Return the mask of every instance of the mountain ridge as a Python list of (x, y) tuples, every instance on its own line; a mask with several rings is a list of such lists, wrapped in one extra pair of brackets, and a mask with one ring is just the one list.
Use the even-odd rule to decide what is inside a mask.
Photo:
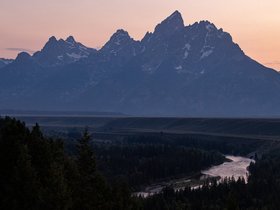
[[(19, 104), (30, 109), (35, 108), (45, 110), (75, 110), (120, 112), (139, 115), (190, 116), (271, 116), (280, 114), (280, 97), (277, 97), (280, 90), (280, 75), (275, 71), (265, 67), (247, 56), (233, 40), (230, 34), (218, 28), (212, 23), (208, 21), (202, 21), (186, 26), (180, 12), (176, 11), (156, 26), (153, 32), (147, 32), (143, 39), (137, 41), (130, 37), (127, 31), (120, 29), (115, 32), (107, 43), (99, 50), (89, 48), (76, 41), (72, 35), (65, 40), (51, 37), (42, 50), (37, 52), (30, 56), (23, 54), (27, 63), (14, 65), (10, 64), (1, 69), (3, 78), (15, 81), (12, 86), (7, 85), (1, 85), (0, 99), (5, 99), (5, 103), (0, 106), (1, 109), (10, 108), (16, 109)], [(11, 72), (18, 72), (19, 78), (14, 77)], [(14, 63), (19, 62), (17, 58)], [(21, 80), (29, 81), (25, 83)]]

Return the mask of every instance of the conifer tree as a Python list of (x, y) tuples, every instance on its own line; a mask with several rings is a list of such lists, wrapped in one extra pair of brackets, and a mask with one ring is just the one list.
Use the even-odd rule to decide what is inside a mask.
[(95, 157), (90, 144), (90, 140), (91, 138), (87, 129), (86, 129), (83, 134), (82, 138), (78, 141), (78, 164), (81, 175), (86, 176), (94, 176), (96, 171), (96, 162)]

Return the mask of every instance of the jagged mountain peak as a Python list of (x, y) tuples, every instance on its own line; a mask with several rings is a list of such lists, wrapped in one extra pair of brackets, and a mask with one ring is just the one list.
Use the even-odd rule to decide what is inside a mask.
[(180, 12), (176, 11), (173, 13), (159, 24), (156, 26), (155, 31), (154, 33), (161, 34), (161, 35), (168, 36), (179, 30), (180, 30), (184, 28), (184, 21)]
[(122, 29), (119, 29), (112, 35), (110, 39), (98, 52), (103, 57), (104, 61), (108, 62), (109, 60), (111, 61), (113, 60), (118, 63), (121, 62), (127, 61), (132, 57), (136, 57), (134, 56), (138, 55), (141, 50), (141, 45), (139, 41), (136, 41), (132, 38), (130, 36), (128, 32)]
[(129, 36), (128, 32), (123, 29), (118, 29), (115, 33), (115, 35), (120, 35)]
[(115, 53), (117, 49), (118, 50), (121, 49), (127, 45), (131, 44), (133, 42), (137, 42), (133, 40), (128, 33), (128, 32), (122, 29), (118, 29), (111, 37), (110, 39), (104, 46), (101, 50), (102, 52), (107, 51), (109, 51)]
[(68, 37), (67, 36), (66, 42), (72, 43), (76, 43), (75, 39), (72, 35)]
[(76, 42), (73, 36), (69, 36), (66, 40), (62, 39), (57, 40), (57, 38), (53, 36), (51, 36), (45, 45), (42, 50), (35, 53), (34, 53), (33, 57), (39, 61), (39, 63), (40, 63), (46, 66), (53, 66), (67, 64), (75, 62), (81, 59), (81, 58), (85, 58), (89, 56), (89, 54), (96, 51), (95, 49), (89, 48), (78, 42)]
[(122, 29), (118, 29), (111, 37), (109, 43), (113, 43), (117, 45), (120, 45), (127, 41), (131, 40), (132, 39), (127, 31), (126, 31)]
[(197, 23), (198, 27), (207, 31), (208, 32), (213, 32), (218, 31), (218, 28), (214, 25), (216, 24), (209, 22), (211, 21), (206, 20), (202, 20), (204, 21), (201, 21)]
[(203, 21), (196, 22), (190, 25), (186, 26), (187, 31), (189, 29), (193, 29), (197, 31), (198, 32), (204, 32), (206, 33), (211, 32), (209, 33), (214, 32), (223, 32), (223, 29), (218, 29), (215, 25), (215, 24), (207, 20), (201, 20)]
[(183, 21), (183, 19), (181, 14), (177, 9), (176, 11), (172, 13), (169, 17), (166, 18), (167, 21), (170, 21), (176, 19), (176, 20)]
[(224, 32), (222, 28), (217, 28), (216, 25), (209, 21), (205, 20), (197, 22), (194, 23), (194, 24), (187, 26), (186, 27), (186, 32), (192, 34), (192, 39), (196, 39), (199, 38), (205, 40), (205, 44), (207, 44), (207, 42), (216, 40), (214, 43), (215, 45), (218, 44), (217, 40), (223, 40), (225, 45), (225, 41), (226, 42), (230, 45), (235, 45), (232, 38), (230, 34), (226, 32)]
[(54, 36), (51, 36), (48, 41), (49, 42), (56, 42), (57, 40), (58, 39)]
[(51, 36), (48, 40), (44, 46), (42, 50), (46, 50), (51, 49), (57, 46), (59, 41), (55, 36)]

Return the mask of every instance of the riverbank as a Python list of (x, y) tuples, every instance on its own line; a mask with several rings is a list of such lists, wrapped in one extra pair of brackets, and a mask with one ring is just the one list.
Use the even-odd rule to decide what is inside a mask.
[(212, 167), (208, 170), (202, 171), (202, 175), (203, 174), (209, 177), (218, 177), (219, 179), (223, 179), (227, 177), (233, 178), (236, 180), (239, 178), (244, 178), (244, 179), (247, 184), (249, 173), (247, 168), (251, 165), (250, 164), (255, 162), (254, 160), (246, 157), (236, 156), (227, 155), (226, 158), (230, 160), (230, 162), (224, 162), (223, 164), (216, 166)]
[(254, 160), (246, 157), (227, 155), (225, 157), (229, 160), (219, 165), (210, 168), (201, 172), (199, 178), (193, 176), (189, 176), (184, 178), (178, 179), (174, 179), (169, 181), (156, 184), (146, 187), (144, 191), (133, 193), (134, 196), (148, 197), (159, 193), (166, 187), (172, 187), (176, 191), (182, 190), (187, 187), (194, 189), (201, 187), (207, 180), (216, 179), (218, 182), (227, 177), (233, 178), (236, 180), (243, 177), (246, 183), (249, 175), (248, 168), (252, 162), (256, 162)]

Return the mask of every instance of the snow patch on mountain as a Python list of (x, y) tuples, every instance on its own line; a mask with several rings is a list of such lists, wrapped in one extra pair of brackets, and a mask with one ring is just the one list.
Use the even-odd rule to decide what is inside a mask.
[(78, 42), (76, 42), (73, 36), (69, 36), (66, 40), (61, 39), (57, 40), (54, 36), (50, 38), (49, 39), (49, 40), (45, 45), (42, 50), (35, 53), (34, 52), (33, 58), (38, 61), (38, 63), (42, 64), (44, 66), (52, 66), (63, 65), (71, 63), (76, 62), (83, 58), (87, 58), (91, 53), (96, 52), (96, 50), (92, 48), (89, 48)]
[(183, 68), (181, 65), (180, 66), (176, 66), (175, 69), (178, 70), (182, 70)]
[(74, 53), (67, 53), (67, 54), (69, 57), (74, 59), (75, 60), (80, 60), (78, 59), (89, 57), (86, 55), (82, 55)]
[(210, 32), (216, 29), (214, 25), (210, 23), (209, 22), (206, 26), (207, 31)]
[(189, 55), (189, 52), (191, 48), (191, 46), (188, 42), (184, 47), (183, 50), (185, 50), (184, 54), (183, 59), (187, 59)]
[(57, 56), (58, 59), (62, 61), (63, 61), (63, 55), (61, 55)]
[(142, 71), (146, 72), (150, 74), (151, 74), (155, 73), (158, 68), (160, 67), (161, 63), (161, 62), (155, 65), (147, 64), (142, 65)]
[(202, 50), (202, 52), (201, 50), (202, 54), (200, 58), (201, 59), (203, 59), (209, 56), (213, 53), (213, 48), (206, 50)]

